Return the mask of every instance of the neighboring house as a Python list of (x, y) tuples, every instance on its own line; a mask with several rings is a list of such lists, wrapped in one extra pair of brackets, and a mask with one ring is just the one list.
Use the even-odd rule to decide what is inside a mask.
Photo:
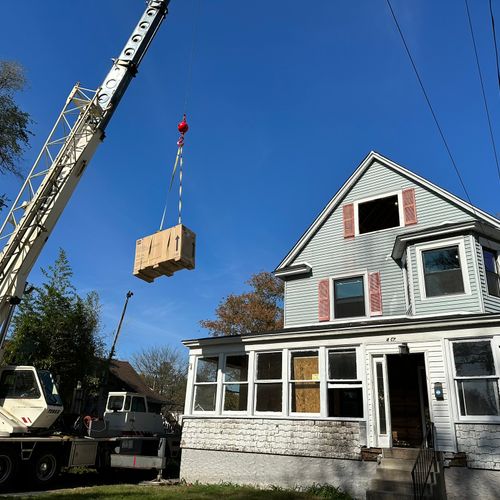
[(183, 453), (181, 476), (188, 480), (242, 482), (291, 485), (307, 482), (337, 482), (355, 494), (362, 495), (376, 464), (362, 459), (381, 448), (420, 446), (429, 422), (434, 422), (438, 448), (450, 460), (464, 453), (469, 467), (500, 470), (500, 281), (499, 277), (500, 221), (375, 152), (370, 153), (277, 267), (275, 274), (285, 281), (285, 323), (283, 331), (240, 336), (207, 338), (183, 341), (191, 351), (182, 443)]

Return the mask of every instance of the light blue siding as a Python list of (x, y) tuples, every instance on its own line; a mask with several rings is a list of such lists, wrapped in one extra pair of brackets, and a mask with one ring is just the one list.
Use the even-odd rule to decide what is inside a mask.
[[(475, 240), (476, 249), (477, 255), (477, 260), (479, 268), (480, 283), (481, 289), (483, 296), (484, 308), (484, 312), (491, 313), (500, 312), (500, 298), (489, 294), (487, 284), (485, 267), (483, 255), (483, 247), (479, 241)], [(484, 243), (490, 248), (495, 246), (495, 245)]]
[[(404, 285), (402, 271), (399, 264), (392, 259), (391, 252), (397, 235), (408, 232), (437, 226), (441, 224), (474, 220), (469, 213), (392, 169), (374, 161), (346, 195), (342, 203), (332, 213), (295, 259), (291, 265), (303, 262), (309, 263), (313, 270), (312, 276), (288, 281), (285, 296), (285, 327), (318, 323), (318, 280), (340, 275), (379, 271), (381, 275), (383, 310), (383, 316), (405, 315), (406, 309)], [(414, 187), (415, 189), (418, 223), (412, 226), (387, 229), (382, 231), (360, 235), (347, 241), (343, 236), (343, 226), (342, 205), (366, 198)], [(466, 305), (479, 313), (477, 298)], [(459, 304), (456, 310), (462, 310), (465, 304)], [(419, 314), (423, 312), (427, 308), (420, 308)]]

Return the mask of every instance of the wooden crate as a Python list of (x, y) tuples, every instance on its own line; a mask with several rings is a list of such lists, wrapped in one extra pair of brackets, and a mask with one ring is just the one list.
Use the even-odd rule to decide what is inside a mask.
[(151, 282), (155, 279), (161, 276), (171, 276), (176, 272), (182, 269), (188, 269), (190, 270), (195, 268), (195, 243), (196, 235), (191, 230), (180, 224), (178, 225), (137, 240), (133, 274), (144, 281)]

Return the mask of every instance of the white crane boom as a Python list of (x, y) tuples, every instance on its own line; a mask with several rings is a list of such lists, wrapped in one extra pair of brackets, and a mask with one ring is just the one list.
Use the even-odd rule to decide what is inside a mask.
[(146, 8), (131, 36), (100, 87), (96, 90), (83, 89), (78, 83), (71, 91), (64, 107), (4, 222), (0, 228), (0, 246), (5, 245), (0, 255), (0, 350), (3, 343), (15, 304), (19, 303), (29, 274), (43, 247), (73, 192), (83, 172), (103, 138), (105, 129), (156, 33), (167, 13), (167, 8), (170, 0), (148, 0)]

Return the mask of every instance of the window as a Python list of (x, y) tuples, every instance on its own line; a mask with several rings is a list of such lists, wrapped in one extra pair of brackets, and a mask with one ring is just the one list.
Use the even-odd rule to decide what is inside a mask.
[(358, 203), (358, 224), (359, 234), (362, 234), (389, 228), (400, 226), (399, 204), (398, 195), (393, 195), (364, 202)]
[(62, 400), (58, 393), (57, 388), (54, 382), (52, 375), (48, 371), (42, 370), (44, 371), (38, 371), (39, 378), (41, 382), (47, 404), (55, 406), (62, 406), (63, 404)]
[(111, 411), (121, 411), (123, 407), (124, 397), (125, 396), (110, 396), (108, 400), (107, 410)]
[(217, 382), (218, 366), (218, 357), (198, 357), (196, 365), (196, 372), (194, 398), (194, 411), (215, 411), (216, 407)]
[(364, 288), (364, 280), (362, 276), (349, 278), (337, 279), (333, 279), (334, 309), (334, 318), (340, 318), (366, 316)]
[(497, 297), (500, 297), (500, 276), (498, 260), (498, 254), (494, 251), (483, 247), (483, 255), (486, 274), (488, 293)]
[(224, 403), (223, 407), (224, 411), (247, 411), (248, 389), (248, 354), (241, 355), (228, 355), (225, 360), (224, 375)]
[(362, 382), (358, 376), (356, 352), (356, 348), (349, 348), (347, 349), (333, 349), (328, 351), (328, 416), (333, 417), (344, 417), (363, 418), (363, 399)]
[(40, 398), (41, 394), (36, 380), (33, 371), (27, 370), (7, 370), (2, 373), (2, 377), (0, 383), (0, 398), (25, 399), (36, 399)]
[(484, 340), (457, 342), (453, 342), (453, 355), (455, 367), (455, 378), (459, 402), (460, 416), (500, 416), (498, 377), (495, 366), (491, 343), (489, 339)]
[(257, 353), (257, 360), (256, 379), (255, 390), (256, 397), (255, 410), (258, 412), (282, 412), (282, 352), (274, 352), (270, 353)]
[(319, 372), (318, 351), (305, 351), (303, 352), (292, 352), (290, 356), (290, 378), (291, 412), (296, 413), (320, 413), (320, 391)]
[(459, 244), (445, 247), (426, 250), (422, 251), (422, 259), (426, 297), (435, 297), (447, 295), (465, 293), (459, 248)]
[(139, 397), (135, 396), (132, 399), (131, 411), (136, 412), (146, 412), (146, 406), (145, 401), (143, 397)]

